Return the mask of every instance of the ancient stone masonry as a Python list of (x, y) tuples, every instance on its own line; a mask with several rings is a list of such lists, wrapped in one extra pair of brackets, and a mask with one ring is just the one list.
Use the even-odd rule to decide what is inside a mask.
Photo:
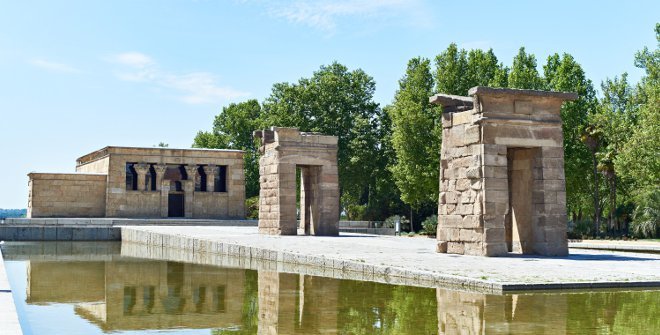
[(498, 256), (511, 252), (546, 255), (564, 255), (568, 253), (566, 234), (566, 200), (564, 173), (563, 138), (560, 111), (563, 101), (576, 99), (578, 95), (571, 93), (475, 87), (468, 91), (470, 97), (439, 94), (431, 97), (430, 102), (443, 106), (438, 229), (438, 252), (473, 255)]
[[(338, 235), (339, 209), (339, 192), (337, 158), (337, 137), (302, 132), (294, 128), (272, 127), (268, 130), (255, 131), (254, 136), (261, 139), (260, 154), (260, 183), (259, 232), (264, 234), (283, 235), (297, 235), (300, 228), (300, 233), (308, 235)], [(300, 225), (298, 228), (296, 210), (296, 176), (298, 168), (300, 172)]]
[(107, 147), (81, 157), (77, 161), (76, 174), (31, 173), (29, 183), (28, 217), (97, 217), (152, 218), (177, 217), (213, 219), (244, 218), (245, 189), (244, 184), (243, 152), (238, 150), (185, 149), (156, 148)]

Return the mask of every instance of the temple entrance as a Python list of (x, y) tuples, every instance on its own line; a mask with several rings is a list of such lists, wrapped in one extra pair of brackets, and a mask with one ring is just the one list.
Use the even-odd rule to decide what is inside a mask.
[(184, 193), (168, 193), (168, 217), (185, 217), (184, 197)]
[(296, 170), (300, 171), (300, 205), (299, 209), (300, 217), (300, 221), (298, 229), (300, 234), (310, 235), (317, 231), (319, 226), (319, 215), (320, 211), (319, 204), (319, 182), (321, 166), (312, 166), (298, 165)]
[(506, 239), (508, 251), (516, 253), (529, 254), (533, 253), (534, 228), (532, 222), (533, 193), (534, 181), (533, 174), (534, 160), (539, 150), (532, 148), (509, 148), (507, 151), (507, 158), (509, 193), (509, 209), (506, 219)]

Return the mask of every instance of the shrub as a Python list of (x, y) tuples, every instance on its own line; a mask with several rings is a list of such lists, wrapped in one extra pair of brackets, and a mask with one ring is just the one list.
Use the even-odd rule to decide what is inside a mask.
[(400, 222), (401, 232), (408, 231), (410, 230), (410, 223), (408, 219), (404, 216), (395, 215), (389, 217), (384, 221), (383, 226), (387, 228), (395, 228), (396, 221)]
[(246, 218), (249, 219), (258, 219), (259, 211), (259, 196), (255, 196), (253, 197), (248, 198), (245, 200), (246, 214)]
[(654, 190), (642, 196), (633, 214), (633, 219), (630, 226), (634, 235), (641, 238), (653, 238), (660, 235), (660, 190)]
[(438, 219), (437, 215), (432, 215), (428, 217), (422, 222), (423, 233), (427, 235), (436, 235), (437, 229)]

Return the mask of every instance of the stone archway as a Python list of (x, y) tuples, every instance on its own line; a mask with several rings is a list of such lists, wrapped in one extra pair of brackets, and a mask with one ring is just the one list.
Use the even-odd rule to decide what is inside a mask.
[(431, 97), (431, 102), (442, 106), (442, 137), (438, 223), (437, 234), (439, 252), (461, 254), (492, 256), (506, 255), (510, 252), (556, 256), (568, 255), (566, 232), (566, 199), (564, 169), (563, 138), (560, 110), (563, 102), (578, 99), (575, 93), (481, 87), (474, 87), (468, 91), (469, 97), (441, 94)]
[[(260, 159), (260, 183), (259, 232), (264, 234), (279, 235), (298, 235), (298, 229), (306, 235), (317, 235), (334, 236), (338, 235), (339, 212), (339, 190), (337, 160), (337, 137), (301, 132), (295, 128), (272, 127), (268, 130), (255, 131), (254, 136), (261, 140), (260, 151), (262, 155)], [(297, 188), (296, 181), (296, 172), (299, 167), (301, 174), (300, 228), (298, 224), (296, 197)]]

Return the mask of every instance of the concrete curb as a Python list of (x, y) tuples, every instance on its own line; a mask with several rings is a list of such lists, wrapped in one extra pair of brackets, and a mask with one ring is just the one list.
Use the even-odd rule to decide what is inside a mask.
[(2, 334), (9, 335), (21, 335), (23, 334), (14, 302), (11, 289), (5, 269), (2, 252), (0, 249), (0, 329), (2, 330)]
[(432, 287), (452, 288), (486, 293), (501, 294), (505, 292), (521, 291), (606, 288), (660, 287), (660, 281), (624, 282), (579, 282), (530, 284), (526, 283), (505, 283), (419, 270), (413, 270), (390, 266), (382, 266), (320, 256), (313, 256), (279, 250), (269, 249), (200, 238), (142, 230), (130, 227), (122, 227), (122, 255), (136, 257), (178, 261), (227, 267), (276, 270), (282, 272), (300, 273), (342, 279), (372, 281), (390, 284)]
[(660, 253), (660, 246), (644, 245), (637, 245), (615, 244), (601, 244), (578, 242), (569, 242), (569, 248), (582, 249), (606, 250), (619, 251), (645, 252)]

